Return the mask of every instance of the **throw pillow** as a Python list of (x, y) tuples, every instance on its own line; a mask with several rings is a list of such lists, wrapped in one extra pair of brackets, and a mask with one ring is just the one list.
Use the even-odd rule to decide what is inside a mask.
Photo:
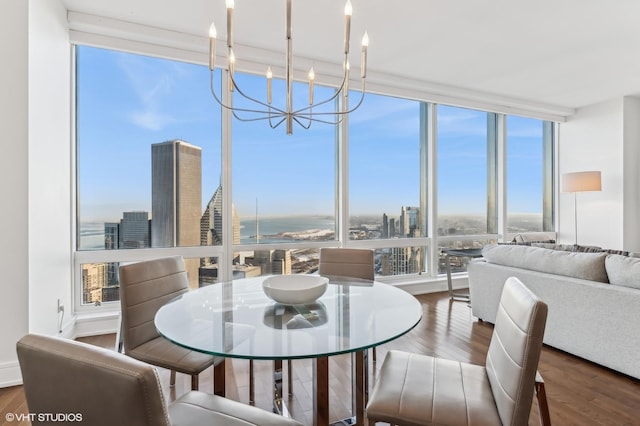
[(605, 263), (606, 270), (611, 284), (633, 288), (640, 289), (640, 259), (626, 256), (612, 254), (607, 256)]

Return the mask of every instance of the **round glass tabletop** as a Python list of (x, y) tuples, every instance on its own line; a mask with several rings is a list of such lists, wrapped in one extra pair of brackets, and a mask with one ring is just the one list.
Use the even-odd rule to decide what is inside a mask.
[(329, 283), (326, 292), (316, 302), (305, 305), (283, 305), (268, 298), (263, 291), (262, 283), (266, 276), (210, 285), (184, 294), (175, 300), (161, 307), (155, 316), (155, 325), (161, 335), (179, 345), (194, 350), (218, 356), (257, 359), (288, 359), (321, 357), (363, 350), (392, 340), (410, 331), (421, 319), (422, 307), (415, 297), (397, 287), (377, 282), (353, 285)]

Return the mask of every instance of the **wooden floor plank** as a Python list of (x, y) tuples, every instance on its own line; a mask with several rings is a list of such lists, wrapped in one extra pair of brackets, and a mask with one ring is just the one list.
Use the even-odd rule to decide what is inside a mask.
[[(540, 361), (539, 370), (544, 377), (552, 423), (558, 425), (640, 425), (640, 381), (552, 348), (544, 346)], [(493, 325), (476, 320), (465, 302), (449, 302), (446, 292), (417, 296), (423, 306), (423, 319), (414, 330), (402, 337), (377, 348), (378, 364), (370, 364), (371, 386), (388, 350), (397, 349), (480, 364), (484, 363)], [(330, 419), (335, 420), (349, 417), (351, 408), (350, 355), (341, 355), (330, 359)], [(293, 367), (294, 395), (285, 397), (292, 416), (306, 425), (312, 425), (312, 364), (310, 360), (296, 360)], [(249, 403), (248, 386), (248, 360), (227, 361), (227, 397), (245, 403)], [(0, 389), (0, 425), (29, 425), (29, 422), (5, 422), (5, 414), (28, 413), (22, 386)], [(270, 411), (272, 404), (272, 362), (260, 361), (255, 363), (256, 398), (255, 405)], [(167, 400), (173, 400), (190, 389), (190, 379), (178, 373), (175, 388), (169, 388), (169, 371), (160, 369), (160, 377)], [(78, 339), (103, 347), (114, 348), (115, 334)], [(212, 370), (201, 373), (200, 390), (213, 393)], [(537, 404), (534, 399), (529, 425), (538, 425)]]

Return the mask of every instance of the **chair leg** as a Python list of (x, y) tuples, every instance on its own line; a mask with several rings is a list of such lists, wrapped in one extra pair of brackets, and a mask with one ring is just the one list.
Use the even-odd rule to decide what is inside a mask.
[(373, 347), (372, 350), (372, 359), (373, 363), (376, 363), (377, 359), (377, 354), (376, 347)]
[(545, 388), (544, 381), (542, 377), (538, 371), (536, 374), (535, 387), (537, 400), (539, 409), (540, 421), (543, 426), (551, 426), (550, 414), (547, 400)]
[(287, 362), (287, 366), (288, 372), (287, 370), (288, 386), (288, 395), (291, 396), (293, 395), (293, 389), (292, 370), (292, 360), (288, 360)]
[(115, 351), (119, 353), (123, 353), (123, 340), (122, 335), (123, 331), (122, 328), (121, 313), (118, 318), (118, 326), (116, 336)]
[(176, 371), (172, 370), (170, 372), (170, 387), (174, 387), (175, 386), (176, 378)]
[(250, 358), (249, 363), (249, 403), (252, 405), (256, 404), (255, 403), (255, 392), (254, 371), (254, 360)]
[(197, 391), (198, 389), (199, 391), (199, 375), (195, 374), (191, 376), (191, 390)]
[(214, 383), (214, 394), (220, 396), (224, 397), (226, 394), (226, 376), (225, 369), (226, 361), (223, 361), (214, 366), (214, 375), (213, 379)]

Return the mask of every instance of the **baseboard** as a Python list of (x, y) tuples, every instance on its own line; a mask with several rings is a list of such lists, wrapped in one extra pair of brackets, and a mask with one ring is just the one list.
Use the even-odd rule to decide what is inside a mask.
[(0, 388), (10, 387), (22, 384), (22, 377), (18, 361), (13, 361), (2, 363), (0, 363)]
[(69, 338), (75, 339), (79, 337), (83, 337), (106, 334), (116, 333), (119, 326), (119, 312), (110, 312), (104, 314), (82, 315), (78, 315), (75, 320), (74, 326)]
[[(399, 287), (413, 295), (427, 294), (432, 293), (447, 291), (448, 287), (446, 278), (439, 277), (434, 279), (418, 280), (411, 282), (406, 282), (395, 284), (394, 282), (392, 285)], [(466, 275), (459, 277), (452, 277), (452, 286), (454, 290), (464, 289), (468, 289), (468, 279)]]

